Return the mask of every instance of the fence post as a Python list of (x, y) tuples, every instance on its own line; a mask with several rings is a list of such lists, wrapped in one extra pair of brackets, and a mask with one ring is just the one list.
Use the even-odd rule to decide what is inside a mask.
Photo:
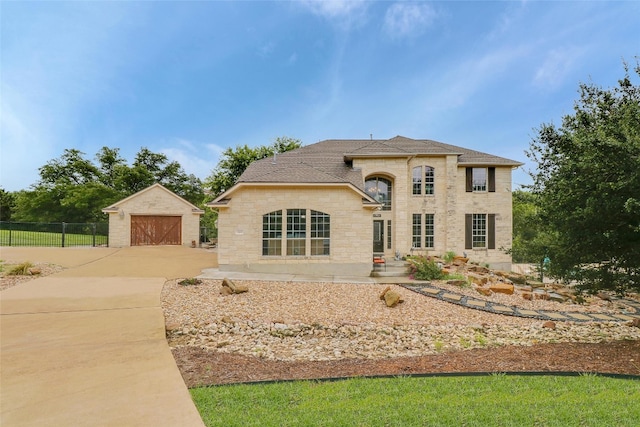
[(8, 222), (9, 236), (9, 246), (12, 246), (12, 228), (11, 226), (12, 222), (10, 221)]
[(96, 223), (93, 223), (92, 226), (93, 230), (92, 241), (92, 246), (95, 247), (96, 245)]
[(61, 247), (65, 248), (65, 233), (66, 223), (64, 222), (62, 222), (62, 230), (61, 243)]

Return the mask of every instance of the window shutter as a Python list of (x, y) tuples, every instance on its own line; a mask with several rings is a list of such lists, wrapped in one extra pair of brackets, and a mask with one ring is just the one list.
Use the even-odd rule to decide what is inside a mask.
[(472, 214), (465, 214), (465, 249), (472, 249)]
[(466, 192), (472, 192), (473, 190), (473, 168), (467, 166), (466, 171)]
[(487, 235), (488, 249), (495, 249), (495, 240), (496, 242), (495, 235), (495, 214), (488, 214), (487, 223)]
[(496, 191), (495, 180), (495, 167), (489, 167), (488, 170), (488, 191), (490, 192), (494, 192)]

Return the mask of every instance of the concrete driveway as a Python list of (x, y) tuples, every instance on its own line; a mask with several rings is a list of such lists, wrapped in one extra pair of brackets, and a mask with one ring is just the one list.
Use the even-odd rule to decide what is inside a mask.
[(204, 426), (177, 368), (165, 339), (164, 318), (160, 305), (160, 293), (166, 279), (197, 276), (204, 268), (216, 266), (216, 254), (207, 250), (168, 246), (113, 249), (105, 248), (0, 248), (0, 258), (6, 260), (56, 263), (67, 268), (63, 272), (21, 284), (0, 292), (0, 426)]

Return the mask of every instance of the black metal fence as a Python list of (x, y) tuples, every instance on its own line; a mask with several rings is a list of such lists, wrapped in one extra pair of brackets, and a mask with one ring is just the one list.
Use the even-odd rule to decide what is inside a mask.
[(108, 223), (32, 223), (22, 222), (0, 221), (0, 246), (38, 246), (59, 247), (82, 246), (108, 246)]

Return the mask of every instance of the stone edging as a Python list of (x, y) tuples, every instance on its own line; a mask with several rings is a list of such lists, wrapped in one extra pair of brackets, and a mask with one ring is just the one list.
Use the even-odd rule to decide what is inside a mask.
[(461, 294), (448, 291), (425, 282), (412, 284), (397, 284), (416, 293), (468, 308), (480, 310), (492, 313), (506, 315), (543, 320), (558, 321), (591, 322), (627, 322), (636, 319), (640, 319), (640, 303), (627, 299), (613, 299), (611, 300), (619, 301), (629, 306), (635, 310), (636, 314), (623, 312), (623, 314), (611, 314), (576, 312), (566, 311), (532, 310), (502, 304), (471, 297)]

